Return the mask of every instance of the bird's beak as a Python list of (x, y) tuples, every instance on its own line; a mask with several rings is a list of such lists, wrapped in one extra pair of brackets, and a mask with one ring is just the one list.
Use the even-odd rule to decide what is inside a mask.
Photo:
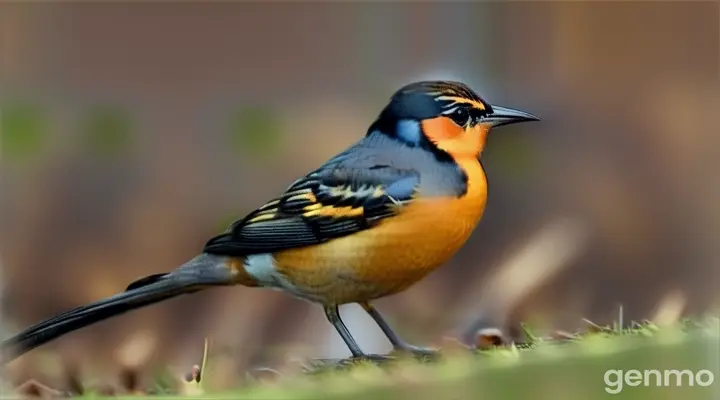
[(495, 127), (523, 122), (534, 121), (539, 121), (540, 119), (536, 116), (532, 114), (518, 110), (501, 106), (491, 105), (493, 112), (484, 118), (484, 122), (489, 124), (491, 127)]

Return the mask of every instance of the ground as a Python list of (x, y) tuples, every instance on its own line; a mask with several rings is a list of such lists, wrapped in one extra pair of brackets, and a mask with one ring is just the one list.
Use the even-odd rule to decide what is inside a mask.
[[(260, 379), (248, 386), (230, 392), (212, 393), (203, 390), (203, 382), (184, 382), (178, 391), (150, 395), (138, 393), (134, 398), (295, 399), (340, 400), (411, 398), (415, 400), (446, 399), (450, 400), (471, 399), (602, 399), (610, 397), (624, 399), (681, 399), (686, 400), (719, 398), (720, 382), (714, 382), (720, 360), (720, 324), (717, 319), (703, 319), (701, 323), (685, 321), (669, 327), (659, 327), (649, 323), (634, 323), (626, 329), (591, 326), (585, 333), (538, 338), (528, 332), (529, 342), (520, 346), (512, 345), (474, 352), (464, 350), (446, 351), (441, 361), (405, 359), (379, 365), (364, 362), (355, 364), (333, 362), (308, 364), (306, 372), (291, 376), (282, 376), (266, 381)], [(212, 354), (203, 370), (203, 375), (212, 374)], [(79, 397), (101, 399), (101, 395), (89, 391)], [(674, 371), (691, 371), (680, 376), (680, 383)], [(646, 386), (642, 376), (649, 370)], [(275, 376), (269, 369), (267, 376)]]

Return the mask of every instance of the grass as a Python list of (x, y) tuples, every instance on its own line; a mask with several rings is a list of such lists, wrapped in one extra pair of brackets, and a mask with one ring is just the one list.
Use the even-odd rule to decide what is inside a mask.
[[(666, 383), (664, 376), (666, 370), (710, 371), (717, 376), (718, 350), (720, 339), (720, 324), (717, 319), (708, 319), (701, 322), (681, 321), (672, 326), (661, 328), (648, 322), (602, 327), (586, 321), (587, 329), (581, 333), (562, 333), (544, 338), (538, 337), (526, 329), (527, 343), (519, 345), (494, 346), (485, 350), (473, 352), (448, 349), (441, 360), (420, 362), (410, 359), (403, 359), (380, 365), (364, 362), (350, 365), (346, 363), (330, 363), (308, 366), (312, 373), (281, 377), (271, 382), (258, 382), (230, 392), (209, 393), (202, 390), (202, 379), (186, 381), (179, 393), (132, 396), (136, 399), (204, 398), (209, 399), (289, 399), (346, 400), (411, 398), (415, 400), (506, 399), (604, 399), (610, 397), (624, 399), (679, 399), (688, 400), (717, 398), (720, 381), (704, 387), (695, 382), (691, 387), (688, 375), (682, 375), (678, 386), (677, 376), (670, 373)], [(649, 385), (630, 386), (624, 381), (618, 384), (619, 372), (610, 372), (608, 384), (603, 379), (608, 370), (657, 370), (660, 375), (649, 375)], [(212, 374), (212, 359), (205, 356), (202, 367), (194, 371)], [(102, 399), (106, 398), (94, 393), (87, 393), (80, 398)], [(700, 376), (700, 381), (707, 381), (708, 374)]]

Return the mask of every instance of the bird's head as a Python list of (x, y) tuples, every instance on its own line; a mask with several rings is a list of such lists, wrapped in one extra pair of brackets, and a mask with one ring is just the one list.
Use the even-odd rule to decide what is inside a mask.
[(540, 120), (537, 116), (518, 110), (489, 104), (466, 85), (460, 82), (444, 81), (423, 81), (409, 84), (399, 89), (392, 97), (389, 103), (367, 133), (379, 131), (411, 146), (424, 147), (439, 154), (449, 155), (455, 158), (462, 157), (479, 157), (484, 148), (488, 134), (492, 128), (515, 123)]

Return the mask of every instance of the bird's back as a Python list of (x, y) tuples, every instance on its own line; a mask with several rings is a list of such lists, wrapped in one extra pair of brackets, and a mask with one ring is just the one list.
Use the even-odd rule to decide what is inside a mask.
[[(398, 170), (405, 170), (417, 172), (420, 177), (418, 192), (421, 197), (457, 197), (463, 195), (467, 188), (468, 177), (466, 172), (459, 168), (455, 161), (438, 161), (437, 156), (431, 152), (419, 151), (415, 148), (388, 137), (380, 133), (372, 133), (356, 143), (324, 164), (318, 171), (337, 169), (359, 169), (366, 170), (368, 174), (382, 173), (378, 166), (388, 166)], [(472, 169), (471, 173), (478, 172)], [(479, 165), (479, 160), (474, 160)]]

